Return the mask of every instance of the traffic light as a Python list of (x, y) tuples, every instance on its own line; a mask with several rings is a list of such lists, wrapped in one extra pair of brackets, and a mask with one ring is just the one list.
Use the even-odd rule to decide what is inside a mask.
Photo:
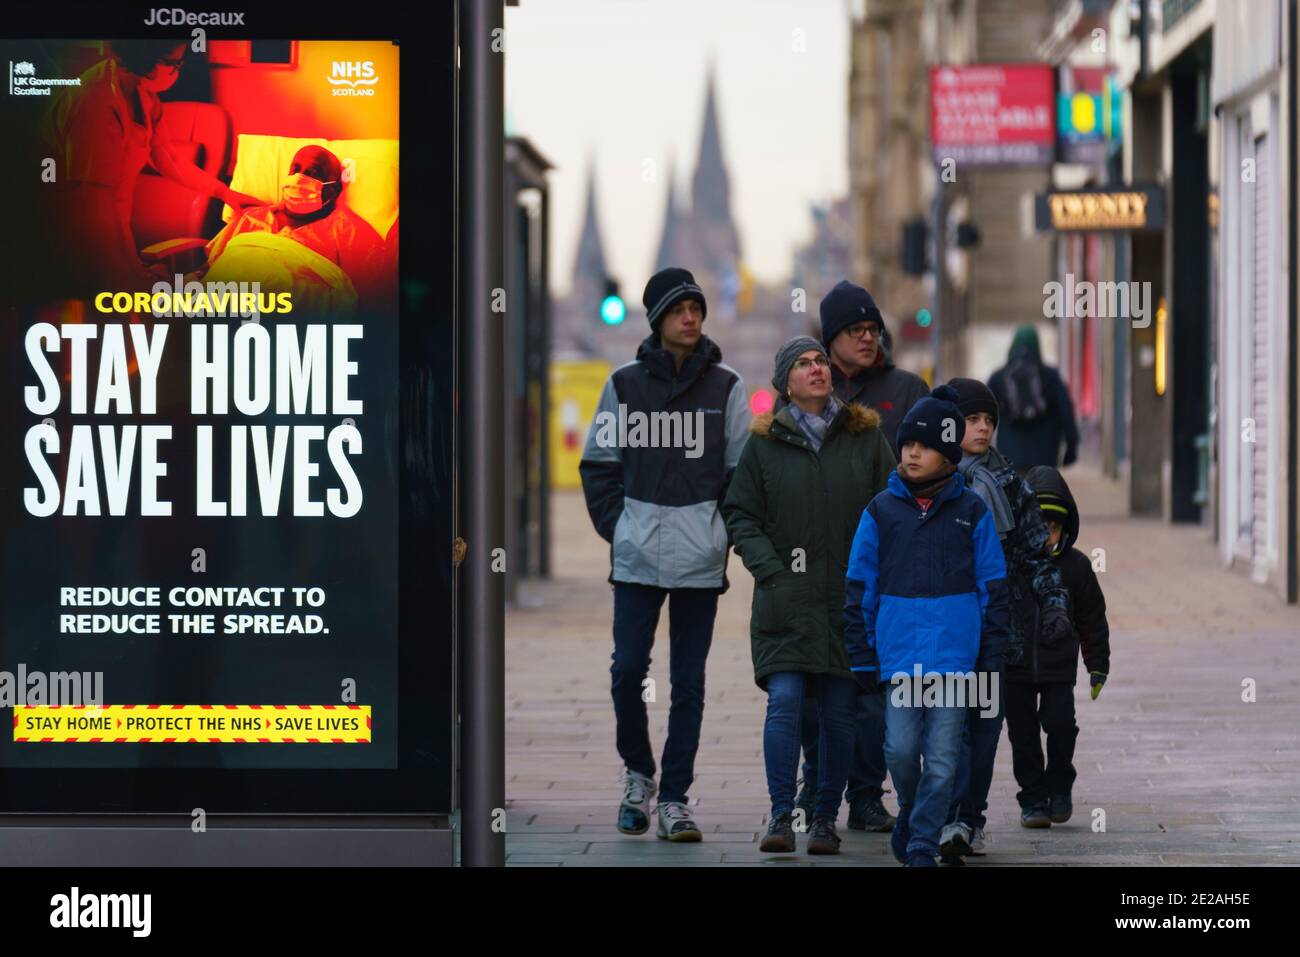
[(617, 281), (607, 277), (605, 281), (605, 293), (600, 306), (600, 317), (605, 324), (613, 326), (621, 324), (626, 316), (626, 306), (619, 293), (619, 285)]
[(919, 217), (904, 223), (901, 256), (901, 267), (905, 274), (917, 276), (924, 274), (927, 268), (926, 246), (928, 227), (925, 220)]

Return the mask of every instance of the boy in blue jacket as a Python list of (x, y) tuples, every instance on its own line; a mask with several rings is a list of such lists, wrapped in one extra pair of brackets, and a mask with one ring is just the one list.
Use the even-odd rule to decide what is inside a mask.
[[(910, 409), (897, 430), (901, 461), (887, 486), (864, 510), (853, 542), (846, 580), (844, 638), (853, 673), (867, 693), (882, 693), (886, 682), (893, 683), (887, 694), (885, 757), (901, 806), (890, 842), (896, 859), (908, 866), (936, 866), (940, 835), (951, 800), (969, 698), (954, 690), (975, 685), (973, 672), (1000, 673), (1010, 631), (1005, 559), (990, 512), (957, 471), (965, 425), (954, 388), (942, 384)], [(968, 676), (968, 683), (957, 680), (942, 681), (942, 676)], [(926, 677), (924, 697), (916, 677)]]

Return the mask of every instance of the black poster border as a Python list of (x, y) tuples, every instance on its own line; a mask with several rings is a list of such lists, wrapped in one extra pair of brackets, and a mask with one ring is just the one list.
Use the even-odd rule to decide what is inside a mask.
[[(446, 1), (415, 7), (378, 2), (334, 11), (326, 4), (305, 18), (290, 5), (205, 2), (198, 9), (242, 12), (244, 24), (205, 26), (209, 38), (392, 40), (400, 44), (401, 204), (421, 228), (406, 229), (399, 255), (399, 462), (398, 761), (397, 769), (79, 768), (0, 769), (0, 825), (49, 820), (52, 814), (148, 818), (183, 814), (186, 827), (198, 807), (210, 816), (250, 815), (264, 826), (265, 816), (447, 815), (453, 810), (455, 670), (453, 536), (454, 430), (457, 71), (455, 5)], [(134, 37), (157, 34), (143, 24), (154, 4), (50, 3), (13, 6), (0, 19), (0, 36), (10, 39)]]

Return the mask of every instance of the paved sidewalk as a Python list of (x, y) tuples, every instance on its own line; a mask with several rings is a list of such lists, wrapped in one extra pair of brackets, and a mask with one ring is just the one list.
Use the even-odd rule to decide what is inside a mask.
[[(1125, 516), (1120, 488), (1093, 473), (1073, 469), (1067, 475), (1083, 512), (1081, 549), (1105, 548), (1106, 570), (1099, 576), (1107, 598), (1112, 635), (1112, 676), (1097, 701), (1090, 701), (1084, 676), (1075, 692), (1079, 724), (1074, 820), (1039, 832), (1020, 828), (1005, 732), (990, 800), (989, 853), (968, 865), (1300, 864), (1300, 609), (1285, 606), (1269, 592), (1219, 567), (1205, 530)], [(592, 530), (579, 492), (555, 495), (553, 581), (525, 583), (519, 607), (506, 615), (507, 864), (562, 866), (753, 865), (898, 866), (889, 854), (887, 835), (866, 835), (839, 827), (845, 843), (840, 857), (812, 858), (802, 853), (768, 856), (757, 851), (769, 810), (760, 748), (765, 696), (753, 682), (747, 635), (752, 579), (733, 555), (728, 569), (733, 586), (721, 601), (708, 668), (706, 707), (691, 802), (706, 839), (698, 845), (671, 845), (650, 833), (636, 838), (618, 834), (613, 824), (620, 793), (609, 685), (611, 601), (607, 547)], [(651, 735), (658, 755), (664, 741), (668, 698), (667, 613), (663, 614), (651, 672), (660, 693), (650, 707)], [(1256, 683), (1256, 702), (1242, 702), (1245, 679)]]

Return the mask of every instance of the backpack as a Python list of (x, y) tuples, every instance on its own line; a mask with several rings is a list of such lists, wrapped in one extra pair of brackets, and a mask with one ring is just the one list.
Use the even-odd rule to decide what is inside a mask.
[(1008, 363), (1004, 377), (1005, 400), (1002, 404), (1003, 417), (1008, 421), (1022, 423), (1035, 421), (1046, 413), (1048, 406), (1039, 365), (1030, 356), (1018, 356)]

